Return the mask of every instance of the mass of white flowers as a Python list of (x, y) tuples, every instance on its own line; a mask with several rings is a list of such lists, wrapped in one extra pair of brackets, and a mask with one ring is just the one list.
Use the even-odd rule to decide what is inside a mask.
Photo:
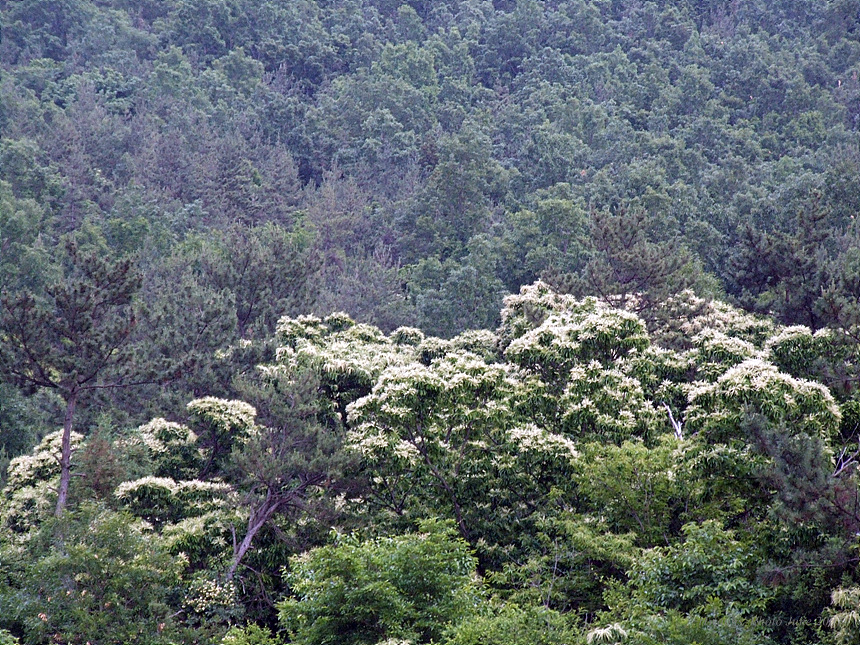
[(241, 507), (234, 507), (228, 515), (220, 510), (210, 511), (186, 518), (165, 527), (162, 534), (168, 548), (174, 553), (179, 552), (193, 553), (201, 550), (224, 549), (232, 548), (228, 538), (231, 534), (231, 523), (247, 520), (246, 508)]
[(706, 380), (714, 380), (731, 368), (749, 359), (756, 358), (764, 358), (766, 353), (759, 349), (752, 343), (737, 337), (730, 336), (716, 329), (704, 329), (693, 337), (692, 341), (695, 349), (689, 353), (696, 365), (699, 378)]
[(8, 488), (12, 490), (19, 489), (34, 484), (38, 479), (34, 474), (40, 469), (37, 457), (30, 455), (22, 455), (11, 460), (8, 466), (7, 473), (7, 480)]
[(737, 423), (746, 410), (753, 410), (775, 423), (784, 424), (789, 431), (830, 436), (837, 431), (841, 416), (839, 408), (826, 386), (808, 380), (795, 378), (778, 370), (775, 366), (755, 357), (730, 369), (713, 383), (698, 384), (691, 388), (689, 395), (690, 406), (687, 411), (687, 425), (693, 430), (718, 424)]
[(334, 382), (344, 378), (370, 386), (378, 375), (389, 366), (406, 364), (415, 360), (417, 350), (415, 346), (405, 343), (398, 344), (390, 341), (379, 332), (371, 333), (366, 331), (367, 325), (357, 325), (342, 333), (332, 334), (324, 345), (301, 339), (296, 341), (293, 348), (279, 350), (277, 360), (286, 369), (302, 366), (310, 368), (317, 372), (325, 381)]
[(221, 399), (214, 397), (205, 397), (189, 402), (187, 408), (190, 413), (219, 427), (222, 431), (233, 432), (248, 432), (253, 431), (257, 412), (253, 406), (242, 401)]
[(233, 608), (238, 606), (238, 588), (231, 582), (221, 582), (200, 576), (193, 579), (185, 596), (183, 604), (186, 610), (197, 615), (204, 616), (215, 614), (229, 613)]
[(503, 301), (503, 307), (501, 311), (502, 325), (509, 323), (512, 319), (523, 314), (524, 310), (529, 307), (538, 307), (543, 309), (547, 312), (570, 310), (575, 308), (579, 302), (575, 297), (565, 294), (561, 294), (556, 291), (545, 282), (539, 280), (531, 284), (521, 286), (519, 294), (512, 294), (505, 297)]
[(571, 460), (575, 460), (579, 455), (574, 442), (565, 436), (549, 432), (533, 424), (529, 424), (510, 429), (507, 433), (509, 441), (519, 450), (523, 452), (533, 452)]
[(114, 490), (114, 496), (121, 501), (126, 501), (144, 496), (151, 496), (154, 491), (172, 496), (178, 491), (178, 484), (171, 478), (148, 476), (136, 480), (123, 482)]
[(462, 333), (449, 341), (450, 349), (457, 350), (468, 352), (486, 358), (495, 356), (498, 350), (498, 338), (496, 334), (488, 330), (470, 330)]
[(391, 335), (391, 341), (398, 345), (405, 345), (418, 346), (425, 337), (424, 333), (419, 329), (413, 327), (401, 326), (394, 331)]
[(726, 335), (746, 340), (758, 347), (769, 337), (773, 335), (776, 329), (776, 325), (772, 320), (756, 316), (718, 300), (705, 300), (688, 294), (689, 306), (698, 308), (695, 315), (681, 324), (681, 328), (686, 336), (693, 337), (704, 330), (709, 329), (721, 332)]
[(584, 311), (577, 311), (557, 313), (548, 316), (544, 322), (511, 342), (505, 350), (505, 357), (513, 363), (528, 369), (535, 369), (557, 373), (567, 371), (574, 363), (595, 360), (611, 362), (633, 350), (642, 350), (650, 344), (644, 324), (635, 314), (612, 308), (592, 299), (581, 303)]
[(396, 443), (393, 447), (393, 454), (398, 458), (403, 460), (409, 464), (414, 465), (420, 456), (420, 452), (414, 444), (408, 441), (402, 440)]
[(346, 442), (347, 448), (356, 452), (364, 457), (373, 458), (383, 452), (386, 452), (391, 446), (391, 437), (386, 434), (383, 430), (375, 427), (372, 424), (366, 423), (358, 426), (352, 429), (347, 433)]
[(790, 326), (783, 329), (765, 342), (765, 348), (768, 354), (768, 358), (782, 368), (793, 372), (797, 371), (804, 372), (810, 368), (815, 361), (816, 357), (826, 357), (832, 355), (834, 336), (832, 331), (828, 329), (823, 329), (814, 333), (806, 326)]
[(572, 296), (558, 293), (545, 283), (540, 280), (532, 284), (521, 286), (519, 294), (513, 294), (505, 297), (501, 314), (501, 325), (498, 331), (500, 347), (505, 348), (510, 342), (542, 324), (547, 317), (553, 313), (576, 310), (580, 304), (578, 300)]
[[(58, 462), (62, 449), (62, 437), (63, 431), (59, 430), (48, 435), (36, 446), (30, 455), (22, 455), (11, 460), (8, 467), (6, 490), (10, 492), (28, 486), (32, 486), (39, 482), (59, 475), (60, 470)], [(77, 450), (83, 442), (84, 438), (80, 433), (72, 432), (70, 439), (72, 448)]]
[(570, 371), (570, 378), (561, 400), (564, 418), (569, 431), (576, 434), (585, 433), (595, 433), (619, 440), (647, 433), (655, 423), (657, 414), (653, 406), (647, 399), (641, 384), (638, 380), (614, 367), (608, 369), (595, 360), (588, 364), (575, 367)]
[(782, 328), (777, 334), (768, 338), (764, 345), (766, 350), (771, 351), (776, 347), (789, 343), (803, 342), (812, 341), (813, 337), (813, 333), (810, 328), (802, 325), (795, 325)]
[(0, 515), (3, 519), (3, 524), (14, 532), (27, 533), (42, 520), (50, 516), (56, 503), (55, 480), (48, 480), (17, 488), (13, 492), (8, 486), (4, 491), (7, 497), (0, 501)]
[(234, 489), (229, 484), (219, 481), (203, 481), (195, 479), (193, 480), (183, 480), (176, 483), (176, 487), (174, 493), (177, 499), (185, 503), (199, 505), (210, 505), (223, 506), (234, 494)]
[(276, 333), (279, 340), (286, 345), (293, 346), (298, 339), (304, 339), (318, 342), (322, 340), (328, 329), (323, 323), (322, 319), (311, 315), (304, 315), (297, 318), (283, 317), (278, 321), (276, 328)]
[(197, 437), (189, 428), (181, 424), (168, 421), (162, 418), (156, 418), (139, 427), (133, 438), (139, 439), (146, 448), (153, 454), (162, 454), (168, 452), (170, 445), (194, 443)]

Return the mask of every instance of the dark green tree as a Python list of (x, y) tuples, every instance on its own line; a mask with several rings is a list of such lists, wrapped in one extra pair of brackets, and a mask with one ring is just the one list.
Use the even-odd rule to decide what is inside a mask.
[(583, 295), (596, 294), (611, 304), (627, 308), (645, 315), (670, 296), (691, 287), (702, 281), (701, 269), (678, 240), (656, 240), (651, 230), (655, 223), (643, 209), (620, 206), (607, 211), (591, 210), (591, 248), (590, 258), (579, 276), (564, 275), (546, 277), (550, 282)]
[(789, 231), (766, 231), (748, 222), (740, 229), (738, 244), (729, 261), (730, 286), (745, 307), (772, 315), (785, 324), (801, 324), (817, 329), (825, 323), (820, 300), (825, 289), (831, 281), (829, 273), (838, 267), (831, 267), (829, 247), (833, 246), (833, 229), (828, 225), (829, 213), (817, 201), (805, 206), (797, 215)]
[(60, 460), (61, 474), (57, 495), (56, 515), (61, 516), (67, 503), (72, 470), (72, 449), (70, 441), (77, 405), (82, 397), (93, 391), (127, 386), (132, 382), (132, 358), (130, 343), (136, 320), (132, 307), (134, 297), (141, 283), (131, 259), (113, 260), (100, 257), (94, 253), (81, 251), (74, 241), (69, 241), (64, 248), (62, 258), (62, 278), (48, 284), (43, 295), (28, 291), (3, 294), (0, 300), (0, 376), (30, 391), (42, 388), (54, 389), (65, 402), (62, 445)]

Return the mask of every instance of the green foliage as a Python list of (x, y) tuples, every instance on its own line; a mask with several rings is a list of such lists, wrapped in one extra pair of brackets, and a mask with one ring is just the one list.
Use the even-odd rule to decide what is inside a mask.
[(5, 629), (0, 629), (0, 642), (3, 645), (20, 645), (20, 640)]
[[(687, 645), (694, 642), (703, 645), (727, 645), (735, 643), (746, 645), (765, 645), (772, 642), (762, 632), (761, 628), (753, 621), (746, 620), (739, 612), (730, 612), (718, 618), (707, 618), (700, 616), (686, 616), (675, 611), (670, 611), (663, 615), (655, 615), (647, 617), (633, 629), (629, 629), (626, 637), (621, 642), (639, 645)], [(588, 643), (609, 642), (620, 642), (614, 640), (602, 641), (595, 637), (601, 631), (595, 630), (588, 635), (596, 634)]]
[[(51, 397), (41, 397), (41, 399), (26, 398), (15, 388), (8, 384), (1, 384), (0, 389), (0, 453), (6, 461), (27, 452), (36, 444), (38, 439), (48, 428), (47, 418), (51, 407)], [(0, 481), (5, 482), (7, 464), (0, 463)]]
[(509, 232), (506, 241), (511, 253), (516, 259), (505, 263), (512, 275), (506, 276), (505, 282), (509, 289), (516, 290), (521, 284), (529, 284), (546, 272), (553, 274), (578, 272), (582, 267), (586, 250), (582, 240), (586, 238), (588, 229), (587, 214), (581, 203), (572, 199), (573, 189), (569, 184), (560, 184), (539, 192), (533, 208), (510, 214)]
[(44, 294), (32, 291), (16, 294), (4, 291), (2, 306), (2, 331), (6, 340), (0, 358), (3, 378), (31, 387), (46, 387), (59, 390), (64, 399), (69, 399), (72, 394), (96, 385), (104, 368), (121, 365), (129, 358), (126, 345), (135, 319), (130, 306), (135, 292), (140, 286), (140, 278), (129, 260), (107, 260), (91, 252), (82, 251), (74, 241), (69, 241), (57, 259), (59, 267), (65, 275), (47, 286)]
[(425, 522), (417, 533), (366, 541), (350, 536), (339, 536), (334, 544), (316, 549), (291, 560), (288, 578), (294, 595), (279, 605), (280, 619), (290, 634), (291, 642), (308, 644), (337, 642), (373, 644), (390, 638), (422, 643), (440, 640), (446, 627), (475, 612), (481, 601), (481, 595), (474, 579), (475, 562), (465, 542), (455, 537), (452, 526), (437, 522)]
[(40, 275), (50, 259), (49, 250), (39, 238), (42, 230), (45, 226), (46, 213), (34, 199), (16, 199), (10, 185), (5, 182), (0, 182), (0, 245), (3, 249), (3, 255), (0, 261), (0, 272), (5, 290), (15, 286), (36, 287), (45, 276)]
[(577, 290), (586, 294), (595, 294), (608, 299), (616, 305), (626, 305), (629, 298), (634, 301), (631, 308), (638, 312), (645, 312), (670, 296), (694, 286), (698, 278), (698, 268), (687, 252), (677, 241), (670, 238), (664, 241), (656, 242), (649, 238), (648, 231), (654, 226), (642, 211), (621, 209), (611, 214), (592, 210), (591, 219), (593, 250), (588, 263), (584, 269), (583, 285)]
[(428, 333), (444, 337), (449, 337), (464, 329), (491, 328), (495, 326), (504, 289), (500, 280), (495, 277), (493, 250), (486, 239), (473, 238), (470, 244), (470, 253), (460, 262), (450, 259), (441, 264), (436, 258), (423, 259), (410, 272), (410, 290), (415, 302), (419, 325)]
[(524, 607), (543, 606), (566, 614), (573, 613), (592, 615), (604, 607), (603, 595), (606, 587), (614, 581), (624, 580), (626, 572), (640, 552), (634, 544), (635, 533), (619, 535), (611, 531), (605, 522), (591, 516), (568, 511), (560, 513), (549, 513), (535, 521), (533, 530), (521, 536), (522, 548), (528, 559), (524, 562), (513, 561), (505, 564), (504, 570), (489, 573), (488, 578), (495, 588), (504, 590), (512, 600)]
[(563, 615), (544, 608), (522, 607), (515, 605), (506, 605), (493, 612), (476, 613), (473, 617), (465, 619), (451, 630), (446, 640), (442, 641), (447, 645), (518, 645), (524, 643), (539, 645), (561, 645), (571, 642), (577, 634)]
[(629, 571), (631, 596), (630, 607), (636, 609), (673, 609), (686, 613), (697, 613), (703, 615), (720, 615), (731, 609), (742, 615), (755, 615), (762, 609), (772, 592), (763, 585), (756, 583), (751, 575), (756, 563), (756, 554), (745, 544), (735, 539), (733, 532), (725, 529), (716, 521), (708, 521), (701, 524), (686, 524), (682, 530), (684, 542), (671, 547), (658, 547), (645, 551)]
[(678, 470), (678, 442), (665, 434), (660, 445), (649, 449), (643, 443), (626, 441), (620, 446), (590, 444), (584, 447), (580, 469), (576, 474), (578, 492), (588, 500), (588, 507), (606, 521), (608, 531), (618, 534), (630, 533), (636, 536), (638, 545), (649, 546), (669, 542), (672, 535), (677, 533), (679, 517), (688, 506), (688, 494)]
[(92, 506), (83, 506), (80, 510), (44, 524), (28, 544), (26, 552), (11, 546), (4, 547), (5, 561), (11, 565), (0, 588), (1, 624), (25, 633), (25, 642), (40, 643), (57, 635), (58, 639), (96, 642), (115, 639), (127, 643), (167, 643), (182, 637), (172, 617), (176, 614), (174, 593), (185, 564), (183, 558), (170, 555), (156, 535), (132, 517)]
[[(856, 485), (860, 166), (856, 145), (860, 58), (854, 2), (462, 2), (187, 0), (24, 0), (0, 4), (0, 283), (4, 291), (0, 331), (0, 466), (10, 463), (0, 543), (14, 545), (20, 558), (0, 587), (36, 589), (26, 564), (44, 559), (37, 540), (58, 489), (71, 491), (71, 509), (94, 498), (148, 520), (144, 535), (189, 565), (167, 595), (173, 619), (153, 641), (217, 642), (230, 622), (245, 619), (274, 628), (273, 604), (287, 591), (280, 570), (288, 558), (320, 544), (330, 525), (396, 534), (422, 518), (449, 517), (472, 545), (494, 593), (521, 605), (492, 606), (432, 638), (494, 641), (767, 642), (758, 619), (770, 613), (784, 621), (769, 632), (780, 643), (824, 641), (820, 618), (833, 589), (857, 587), (853, 547), (860, 525)], [(588, 635), (567, 634), (564, 620), (538, 607), (597, 616), (627, 579), (640, 549), (660, 545), (662, 561), (700, 557), (701, 568), (669, 575), (674, 585), (714, 563), (703, 552), (744, 551), (740, 570), (713, 565), (740, 589), (766, 580), (774, 595), (740, 618), (731, 606), (610, 615)], [(723, 579), (708, 578), (696, 593), (731, 604)], [(55, 639), (40, 623), (10, 628), (33, 643)], [(680, 530), (691, 520), (716, 535), (710, 542)], [(67, 446), (54, 434), (65, 403)], [(240, 399), (259, 413), (228, 418)], [(91, 306), (115, 279), (110, 306)], [(61, 639), (86, 643), (84, 632), (63, 628)], [(264, 641), (270, 637), (249, 627), (243, 637)], [(64, 239), (77, 240), (77, 257), (65, 252)], [(143, 538), (127, 550), (147, 554)]]
[(249, 624), (243, 628), (232, 627), (227, 633), (221, 641), (221, 645), (278, 645), (282, 641), (272, 634), (269, 629), (253, 624)]

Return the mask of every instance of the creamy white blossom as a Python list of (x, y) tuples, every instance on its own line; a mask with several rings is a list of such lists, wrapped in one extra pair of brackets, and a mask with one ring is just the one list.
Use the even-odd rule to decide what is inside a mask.
[(568, 438), (558, 434), (552, 433), (540, 428), (533, 424), (519, 426), (508, 431), (508, 438), (520, 451), (542, 453), (566, 458), (572, 460), (577, 458), (579, 454), (573, 441)]
[(789, 431), (819, 434), (827, 438), (837, 431), (841, 416), (838, 406), (827, 388), (820, 384), (803, 379), (798, 379), (779, 371), (775, 366), (760, 359), (749, 359), (727, 371), (713, 383), (702, 383), (690, 388), (687, 422), (692, 428), (714, 427), (727, 423), (738, 423), (745, 411), (751, 409), (763, 415), (773, 422), (784, 424)]

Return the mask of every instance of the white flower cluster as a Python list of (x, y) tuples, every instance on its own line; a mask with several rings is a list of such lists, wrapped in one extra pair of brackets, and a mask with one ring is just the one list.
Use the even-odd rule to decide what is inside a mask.
[(40, 521), (48, 517), (54, 509), (56, 494), (51, 481), (39, 481), (34, 484), (25, 486), (12, 491), (7, 486), (6, 491), (8, 498), (0, 504), (0, 515), (3, 519), (3, 524), (14, 532), (25, 533), (39, 525)]
[[(472, 448), (481, 448), (482, 433), (505, 426), (504, 419), (511, 416), (511, 410), (504, 400), (513, 385), (506, 366), (487, 363), (475, 354), (459, 351), (453, 351), (427, 365), (417, 362), (387, 368), (379, 377), (370, 394), (349, 405), (348, 412), (351, 428), (347, 436), (347, 446), (368, 460), (416, 464), (420, 454), (417, 445), (409, 437), (410, 431), (416, 431), (420, 437), (418, 441), (431, 443), (434, 450), (448, 451), (454, 449), (445, 442), (468, 441)], [(469, 439), (471, 428), (476, 433)]]
[(399, 365), (414, 361), (416, 354), (416, 348), (408, 344), (395, 344), (376, 334), (370, 334), (371, 341), (362, 340), (349, 335), (353, 328), (344, 333), (332, 336), (324, 346), (303, 340), (297, 341), (293, 350), (279, 350), (278, 361), (286, 367), (301, 366), (311, 367), (327, 380), (336, 381), (341, 378), (346, 378), (370, 385), (377, 376), (390, 365)]
[(579, 312), (566, 312), (550, 315), (541, 325), (512, 341), (505, 351), (506, 358), (519, 366), (529, 369), (550, 370), (554, 372), (565, 372), (576, 362), (589, 361), (593, 359), (610, 362), (631, 351), (645, 349), (650, 344), (644, 324), (635, 314), (611, 308), (596, 301), (589, 301), (589, 311)]
[(233, 487), (224, 482), (216, 481), (204, 481), (196, 480), (184, 480), (176, 483), (176, 489), (174, 493), (179, 501), (190, 504), (202, 505), (225, 500), (232, 496), (234, 492)]
[(380, 453), (386, 451), (390, 445), (390, 438), (386, 436), (382, 430), (366, 423), (358, 426), (351, 430), (347, 433), (346, 442), (347, 448), (367, 458), (374, 458)]
[(561, 435), (549, 432), (533, 424), (529, 424), (511, 429), (507, 433), (509, 441), (515, 445), (519, 451), (532, 452), (564, 458), (572, 461), (579, 456), (573, 441)]
[(184, 480), (178, 482), (170, 478), (148, 476), (135, 480), (121, 483), (114, 491), (114, 495), (119, 502), (134, 512), (162, 515), (175, 505), (179, 503), (184, 510), (183, 515), (196, 515), (227, 506), (234, 494), (233, 487), (223, 482), (206, 482), (198, 480)]
[(119, 500), (125, 502), (144, 496), (152, 496), (153, 494), (161, 496), (171, 496), (175, 495), (178, 489), (178, 485), (173, 479), (160, 477), (148, 476), (136, 480), (123, 482), (117, 486), (114, 492), (114, 496)]
[(238, 603), (238, 590), (232, 582), (220, 583), (214, 580), (198, 577), (192, 581), (189, 590), (184, 599), (184, 607), (194, 613), (200, 615), (205, 615), (222, 612), (233, 608)]
[(585, 366), (577, 366), (571, 370), (570, 379), (561, 400), (565, 420), (571, 432), (591, 432), (619, 439), (646, 433), (656, 420), (656, 412), (647, 399), (640, 382), (616, 368), (605, 368), (595, 360)]
[(809, 368), (814, 361), (815, 357), (821, 356), (828, 357), (832, 348), (833, 334), (831, 330), (821, 329), (814, 333), (806, 326), (790, 326), (783, 329), (765, 342), (765, 348), (771, 361), (786, 369), (797, 369), (804, 370)]
[(727, 335), (745, 340), (759, 347), (769, 337), (773, 335), (776, 329), (775, 323), (768, 319), (755, 316), (723, 302), (715, 300), (707, 301), (698, 298), (694, 298), (700, 310), (697, 314), (682, 324), (681, 328), (687, 337), (694, 337), (705, 329), (709, 329), (721, 332)]
[(415, 446), (415, 445), (407, 441), (401, 440), (396, 443), (393, 447), (393, 454), (400, 459), (414, 465), (417, 461), (420, 455), (419, 451)]
[(424, 340), (425, 336), (421, 330), (413, 327), (401, 326), (394, 331), (391, 335), (391, 341), (398, 345), (404, 345), (417, 346)]
[(670, 375), (677, 380), (684, 379), (686, 374), (695, 367), (694, 354), (690, 352), (680, 352), (660, 347), (656, 345), (650, 345), (644, 349), (633, 354), (624, 361), (628, 364), (625, 370), (637, 374), (658, 375), (661, 379)]
[(799, 342), (804, 343), (813, 339), (813, 334), (810, 328), (802, 325), (795, 325), (782, 328), (777, 334), (767, 339), (764, 345), (766, 350), (771, 351), (776, 347), (786, 344)]
[(448, 341), (452, 350), (459, 350), (480, 356), (484, 358), (492, 356), (496, 354), (498, 347), (498, 338), (495, 333), (488, 330), (470, 330), (462, 333)]
[(539, 307), (548, 312), (570, 310), (575, 308), (579, 302), (575, 297), (557, 292), (545, 282), (539, 280), (531, 284), (521, 286), (519, 294), (511, 294), (504, 298), (501, 313), (502, 324), (509, 322), (512, 318), (521, 315), (526, 307)]
[(244, 509), (236, 508), (234, 513), (227, 514), (223, 511), (212, 511), (181, 520), (164, 528), (162, 535), (166, 542), (166, 546), (174, 553), (179, 552), (192, 553), (202, 548), (209, 550), (214, 548), (225, 549), (230, 546), (227, 538), (230, 534), (230, 523), (247, 520), (247, 514), (243, 513)]
[(187, 408), (190, 413), (213, 424), (223, 431), (232, 432), (248, 432), (253, 431), (255, 418), (257, 413), (254, 407), (242, 401), (234, 400), (227, 400), (214, 397), (205, 397), (189, 402)]
[(820, 384), (803, 379), (797, 379), (778, 370), (775, 366), (755, 357), (730, 369), (713, 383), (702, 384), (692, 387), (689, 394), (689, 407), (687, 413), (687, 424), (693, 428), (706, 427), (717, 422), (739, 420), (746, 409), (753, 409), (773, 422), (786, 424), (787, 428), (796, 432), (819, 433), (826, 437), (837, 431), (841, 416), (838, 406), (827, 388)]
[(348, 408), (351, 422), (360, 423), (367, 421), (372, 416), (385, 416), (404, 419), (410, 414), (414, 414), (421, 402), (435, 401), (439, 403), (443, 399), (450, 404), (465, 397), (464, 403), (475, 405), (475, 392), (488, 392), (505, 384), (509, 372), (504, 365), (489, 364), (474, 354), (457, 351), (432, 362), (429, 366), (416, 362), (389, 366), (379, 376), (370, 395), (352, 403)]
[(181, 424), (168, 421), (162, 418), (156, 418), (137, 428), (136, 437), (153, 455), (167, 453), (170, 445), (183, 444), (190, 444), (195, 442), (197, 437), (189, 428)]
[(692, 341), (695, 348), (689, 354), (697, 366), (700, 377), (709, 380), (714, 380), (731, 368), (749, 359), (756, 358), (763, 358), (764, 354), (754, 344), (740, 338), (729, 336), (721, 331), (714, 329), (704, 329), (693, 337)]
[(501, 325), (498, 330), (499, 342), (502, 348), (506, 347), (510, 342), (541, 325), (547, 317), (553, 313), (578, 310), (582, 303), (572, 296), (557, 293), (548, 285), (540, 280), (532, 284), (521, 286), (519, 294), (506, 296), (501, 313)]
[[(22, 455), (11, 460), (8, 467), (7, 476), (6, 491), (11, 492), (23, 487), (35, 485), (40, 481), (50, 479), (59, 474), (60, 470), (58, 462), (62, 451), (62, 437), (63, 431), (59, 430), (46, 436), (33, 451), (31, 455)], [(76, 449), (83, 442), (84, 436), (72, 431), (70, 439), (72, 449)]]
[(293, 347), (297, 340), (302, 339), (309, 340), (313, 342), (319, 342), (328, 330), (321, 319), (315, 316), (309, 315), (304, 315), (297, 318), (283, 317), (277, 322), (276, 333), (281, 342)]
[(385, 340), (384, 334), (378, 328), (364, 324), (356, 324), (349, 315), (343, 312), (335, 312), (323, 319), (310, 315), (301, 316), (297, 318), (283, 317), (278, 322), (276, 332), (279, 338), (286, 346), (295, 348), (298, 344), (302, 342), (320, 345), (327, 339), (337, 334), (351, 340), (369, 342), (380, 342)]

